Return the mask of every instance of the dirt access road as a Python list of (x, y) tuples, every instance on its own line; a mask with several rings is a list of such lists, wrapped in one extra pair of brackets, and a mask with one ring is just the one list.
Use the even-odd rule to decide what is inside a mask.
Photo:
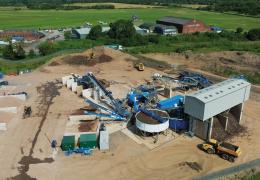
[(95, 150), (92, 156), (86, 157), (75, 155), (68, 157), (61, 152), (54, 156), (50, 147), (50, 139), (56, 139), (60, 142), (66, 127), (68, 115), (77, 109), (84, 106), (83, 100), (61, 85), (57, 80), (63, 76), (73, 72), (83, 74), (87, 71), (92, 71), (99, 78), (103, 78), (111, 82), (110, 88), (116, 97), (124, 97), (127, 91), (132, 87), (149, 80), (152, 74), (159, 71), (151, 68), (146, 68), (144, 72), (139, 72), (134, 69), (132, 63), (129, 59), (135, 60), (135, 58), (123, 53), (111, 50), (106, 50), (98, 49), (96, 55), (101, 54), (105, 54), (111, 57), (110, 61), (98, 64), (84, 65), (73, 65), (65, 63), (61, 58), (54, 59), (52, 65), (46, 65), (31, 73), (15, 77), (9, 77), (8, 80), (13, 84), (20, 85), (27, 84), (22, 88), (29, 93), (30, 97), (26, 103), (32, 106), (33, 112), (33, 117), (26, 119), (21, 119), (21, 112), (8, 123), (8, 131), (0, 134), (0, 165), (0, 178), (27, 179), (121, 179), (186, 179), (197, 176), (202, 175), (251, 160), (260, 157), (260, 142), (258, 138), (260, 135), (260, 123), (259, 119), (260, 115), (260, 102), (254, 99), (250, 99), (245, 105), (243, 120), (245, 125), (248, 129), (248, 133), (246, 136), (233, 138), (231, 141), (241, 146), (243, 153), (234, 164), (228, 162), (214, 155), (210, 155), (206, 154), (197, 148), (197, 144), (202, 142), (200, 139), (181, 136), (157, 148), (151, 150), (142, 144), (138, 144), (118, 130), (110, 136), (110, 151), (105, 153)]

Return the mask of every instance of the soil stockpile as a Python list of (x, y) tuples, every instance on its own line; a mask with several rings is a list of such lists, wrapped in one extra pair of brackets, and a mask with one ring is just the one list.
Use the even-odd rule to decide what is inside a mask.
[(98, 121), (96, 120), (92, 120), (94, 121), (88, 121), (80, 123), (78, 127), (79, 132), (91, 132), (96, 131), (96, 130), (98, 126)]
[(219, 120), (220, 119), (214, 118), (214, 120), (212, 132), (212, 136), (213, 138), (218, 140), (219, 141), (223, 141), (228, 140), (235, 136), (242, 136), (246, 135), (247, 131), (247, 129), (243, 126), (239, 125), (237, 120), (231, 115), (233, 114), (229, 114), (228, 117), (229, 118), (227, 127), (227, 131), (225, 131), (224, 127)]

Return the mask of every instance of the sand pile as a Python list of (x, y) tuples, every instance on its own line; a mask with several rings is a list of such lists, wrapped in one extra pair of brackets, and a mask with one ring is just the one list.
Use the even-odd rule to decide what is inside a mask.
[[(97, 64), (102, 63), (114, 61), (120, 61), (124, 60), (135, 59), (134, 57), (128, 54), (126, 54), (120, 51), (109, 48), (103, 47), (104, 46), (100, 46), (92, 49), (90, 49), (82, 53), (77, 53), (65, 56), (62, 56), (58, 58), (56, 58), (51, 62), (47, 65), (50, 66), (58, 66), (64, 64), (66, 64), (78, 66), (82, 65), (87, 66), (93, 66)], [(94, 55), (93, 56), (93, 57), (90, 56)]]
[(247, 130), (246, 127), (239, 125), (238, 121), (234, 118), (232, 114), (229, 114), (228, 117), (229, 119), (227, 127), (227, 131), (225, 131), (224, 127), (219, 120), (220, 119), (214, 118), (214, 120), (212, 132), (212, 138), (216, 139), (219, 141), (223, 141), (231, 139), (232, 137), (239, 136), (244, 136), (247, 134)]
[(98, 120), (95, 120), (91, 121), (81, 122), (78, 127), (79, 132), (91, 132), (96, 131), (96, 130), (98, 126), (99, 121)]

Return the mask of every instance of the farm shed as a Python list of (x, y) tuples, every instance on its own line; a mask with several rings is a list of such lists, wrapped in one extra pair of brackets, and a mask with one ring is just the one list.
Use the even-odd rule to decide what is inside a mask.
[[(244, 80), (240, 79), (228, 79), (228, 80), (218, 83), (207, 88), (203, 89), (191, 94), (185, 96), (184, 112), (190, 116), (190, 132), (203, 138), (203, 139), (210, 138), (212, 129), (213, 121), (213, 117), (219, 115), (230, 113), (234, 116), (239, 123), (241, 122), (243, 107), (244, 102), (249, 99), (251, 84)], [(228, 119), (225, 115), (224, 118), (222, 118), (226, 125), (228, 123)]]
[(203, 22), (195, 20), (196, 19), (178, 18), (179, 17), (166, 16), (156, 21), (157, 25), (158, 24), (169, 26), (175, 26), (178, 30), (179, 33), (189, 33), (200, 32), (204, 32), (208, 31), (208, 28)]
[(74, 38), (79, 39), (86, 39), (86, 38), (89, 33), (91, 29), (90, 27), (85, 27), (87, 28), (72, 29), (72, 34)]
[(169, 26), (158, 24), (156, 24), (155, 27), (154, 32), (159, 34), (166, 35), (176, 35), (178, 33), (178, 29), (174, 26)]

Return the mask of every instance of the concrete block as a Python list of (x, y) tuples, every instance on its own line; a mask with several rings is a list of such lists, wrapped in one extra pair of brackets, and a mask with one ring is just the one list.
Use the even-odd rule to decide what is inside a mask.
[(71, 89), (73, 90), (71, 91), (76, 93), (78, 84), (76, 83), (78, 82), (73, 82), (72, 85)]
[(63, 85), (67, 85), (67, 80), (72, 78), (72, 75), (70, 75), (62, 77), (62, 83)]
[(6, 123), (0, 123), (0, 131), (6, 131), (7, 129)]
[(12, 95), (0, 96), (0, 100), (2, 98), (9, 97), (13, 97), (21, 100), (24, 101), (26, 100), (26, 95), (24, 94), (21, 94), (17, 95)]
[(84, 89), (82, 92), (82, 96), (85, 98), (90, 98), (92, 96), (93, 88), (88, 88), (90, 89)]
[(17, 113), (17, 107), (1, 107), (0, 110), (0, 112), (4, 112)]
[(100, 139), (99, 143), (100, 147), (100, 150), (109, 150), (109, 135), (108, 131), (100, 131), (100, 137), (99, 135)]
[(77, 86), (76, 91), (77, 95), (80, 96), (82, 95), (83, 88), (82, 84), (81, 86)]
[(68, 79), (67, 82), (67, 88), (70, 89), (71, 89), (72, 85), (72, 84), (74, 81), (74, 79)]

